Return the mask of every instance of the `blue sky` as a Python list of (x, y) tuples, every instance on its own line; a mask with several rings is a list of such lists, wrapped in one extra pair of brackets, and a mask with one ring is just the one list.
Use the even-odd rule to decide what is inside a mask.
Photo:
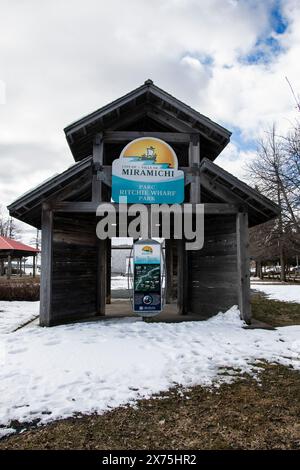
[(276, 0), (271, 3), (268, 14), (269, 20), (266, 29), (258, 39), (252, 51), (240, 59), (250, 64), (272, 62), (277, 55), (284, 52), (284, 48), (280, 45), (280, 35), (284, 34), (288, 27), (288, 19), (284, 16), (282, 8), (282, 3), (280, 0)]

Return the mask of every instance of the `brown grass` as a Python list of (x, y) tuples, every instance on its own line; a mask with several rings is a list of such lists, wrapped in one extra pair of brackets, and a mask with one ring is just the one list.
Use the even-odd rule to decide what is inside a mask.
[(116, 409), (101, 416), (86, 416), (64, 420), (5, 439), (0, 442), (0, 449), (168, 449), (300, 449), (300, 376), (299, 372), (277, 365), (264, 364), (265, 369), (261, 376), (261, 384), (248, 377), (242, 377), (236, 383), (229, 385), (222, 385), (219, 389), (211, 391), (199, 386), (188, 390), (174, 389), (155, 398), (140, 401), (136, 408), (130, 407)]
[(7, 301), (35, 301), (39, 300), (40, 277), (34, 277), (25, 276), (23, 277), (13, 277), (9, 280), (3, 277), (0, 277), (0, 300)]
[(269, 324), (276, 327), (285, 326), (296, 324), (300, 324), (300, 303), (285, 302), (274, 300), (269, 300), (263, 293), (258, 293), (253, 296), (251, 300), (253, 318)]

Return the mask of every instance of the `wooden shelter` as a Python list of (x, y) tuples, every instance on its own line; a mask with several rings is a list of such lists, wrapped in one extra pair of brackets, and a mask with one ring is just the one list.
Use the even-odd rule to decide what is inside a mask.
[(0, 236), (0, 266), (1, 270), (0, 275), (4, 275), (4, 262), (7, 261), (6, 274), (8, 280), (11, 276), (12, 272), (12, 261), (16, 260), (18, 264), (18, 268), (17, 270), (19, 275), (22, 275), (23, 272), (22, 267), (22, 261), (28, 257), (32, 257), (33, 261), (33, 276), (37, 275), (36, 274), (36, 257), (39, 252), (39, 250), (15, 240), (8, 237)]
[(170, 144), (177, 154), (180, 169), (185, 173), (185, 203), (203, 203), (205, 208), (205, 242), (202, 250), (186, 252), (184, 240), (166, 239), (167, 291), (167, 301), (176, 300), (179, 314), (193, 313), (204, 319), (238, 303), (242, 318), (249, 323), (251, 318), (248, 244), (248, 227), (264, 222), (277, 216), (279, 212), (278, 206), (212, 162), (229, 142), (231, 133), (147, 80), (143, 85), (113, 102), (84, 117), (65, 128), (66, 138), (76, 163), (65, 171), (42, 184), (13, 202), (8, 208), (11, 215), (42, 230), (41, 293), (40, 323), (47, 326), (87, 317), (105, 315), (105, 306), (110, 292), (110, 241), (102, 241), (96, 238), (96, 209), (100, 201), (111, 201), (111, 175), (112, 161), (118, 158), (123, 147), (133, 139), (144, 136), (160, 138)]

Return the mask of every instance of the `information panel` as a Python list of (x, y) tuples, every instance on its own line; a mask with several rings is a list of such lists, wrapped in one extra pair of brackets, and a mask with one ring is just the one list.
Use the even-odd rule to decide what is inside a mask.
[(133, 306), (135, 312), (143, 316), (152, 316), (158, 314), (162, 309), (161, 274), (161, 245), (159, 242), (152, 240), (143, 240), (135, 243), (133, 253), (133, 272), (134, 276), (133, 289)]

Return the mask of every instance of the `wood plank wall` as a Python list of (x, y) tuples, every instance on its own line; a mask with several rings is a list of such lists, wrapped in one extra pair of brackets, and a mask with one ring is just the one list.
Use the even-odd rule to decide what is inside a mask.
[(75, 319), (82, 319), (93, 315), (96, 311), (97, 255), (95, 225), (95, 216), (91, 215), (75, 214), (68, 215), (60, 214), (55, 214), (53, 226), (53, 244), (52, 301), (51, 324), (55, 324)]
[(205, 216), (205, 238), (203, 250), (193, 251), (188, 251), (188, 270), (189, 274), (188, 287), (189, 311), (198, 315), (204, 319), (214, 315), (220, 311), (225, 311), (233, 305), (238, 304), (237, 287), (237, 258), (236, 235), (236, 215), (220, 215), (216, 216)]

